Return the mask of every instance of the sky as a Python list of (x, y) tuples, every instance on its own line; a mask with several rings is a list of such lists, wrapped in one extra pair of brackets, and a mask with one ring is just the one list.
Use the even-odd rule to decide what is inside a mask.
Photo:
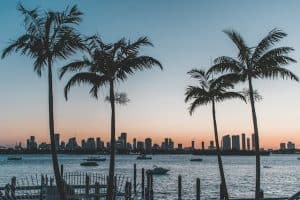
[[(208, 142), (213, 139), (212, 115), (210, 106), (199, 107), (191, 117), (187, 111), (188, 105), (184, 103), (184, 91), (188, 84), (197, 84), (187, 76), (186, 72), (193, 68), (207, 69), (215, 57), (222, 56), (237, 56), (237, 49), (222, 31), (226, 29), (234, 29), (242, 35), (249, 46), (254, 46), (273, 28), (283, 29), (289, 35), (277, 45), (291, 46), (296, 50), (290, 55), (299, 61), (300, 39), (300, 1), (294, 0), (287, 1), (275, 0), (271, 1), (205, 0), (200, 1), (196, 0), (183, 1), (179, 0), (157, 0), (147, 1), (131, 0), (83, 1), (42, 0), (38, 1), (28, 0), (23, 2), (25, 7), (46, 9), (61, 10), (70, 5), (76, 4), (84, 14), (82, 23), (77, 27), (82, 34), (89, 35), (97, 33), (107, 42), (113, 42), (123, 37), (134, 40), (141, 36), (148, 36), (155, 46), (142, 49), (141, 54), (149, 55), (159, 60), (164, 68), (163, 72), (157, 68), (134, 74), (127, 81), (116, 86), (119, 92), (126, 92), (131, 101), (125, 106), (117, 106), (116, 116), (117, 136), (121, 132), (127, 132), (130, 141), (134, 137), (142, 141), (146, 137), (152, 137), (155, 142), (160, 144), (164, 137), (170, 137), (177, 143), (182, 143), (186, 146), (190, 146), (191, 140), (195, 140), (198, 147), (202, 141)], [(16, 54), (12, 54), (0, 62), (0, 145), (12, 145), (19, 141), (24, 142), (31, 135), (35, 135), (38, 142), (48, 141), (48, 111), (47, 82), (45, 74), (40, 78), (33, 72), (32, 59)], [(75, 136), (79, 142), (82, 138), (97, 137), (108, 140), (110, 132), (110, 106), (103, 100), (108, 93), (107, 89), (103, 89), (98, 100), (89, 97), (89, 86), (72, 88), (68, 101), (64, 100), (63, 89), (70, 75), (65, 76), (61, 81), (57, 77), (59, 68), (82, 55), (78, 53), (67, 60), (61, 60), (55, 63), (54, 80), (55, 131), (60, 133), (63, 140), (67, 141), (69, 137)], [(254, 86), (264, 98), (256, 104), (261, 144), (265, 148), (278, 148), (280, 142), (292, 141), (296, 143), (296, 147), (300, 147), (300, 84), (287, 80), (254, 80)], [(216, 108), (220, 135), (246, 133), (249, 137), (253, 130), (250, 105), (237, 100), (232, 100), (218, 104)], [(4, 49), (11, 40), (24, 33), (23, 18), (15, 8), (19, 1), (5, 0), (0, 2), (0, 50)], [(300, 77), (300, 67), (298, 63), (287, 67)], [(241, 90), (248, 86), (240, 83), (236, 90)]]

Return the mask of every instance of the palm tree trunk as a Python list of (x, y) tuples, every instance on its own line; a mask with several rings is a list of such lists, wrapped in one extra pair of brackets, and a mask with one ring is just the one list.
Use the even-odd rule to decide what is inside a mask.
[(115, 106), (114, 87), (114, 82), (112, 81), (110, 81), (110, 94), (111, 112), (111, 133), (110, 152), (110, 156), (109, 175), (108, 185), (107, 196), (107, 200), (113, 200), (114, 194), (114, 180), (115, 162)]
[(220, 149), (219, 143), (218, 132), (216, 119), (215, 102), (213, 99), (212, 104), (212, 110), (213, 118), (214, 130), (215, 138), (216, 148), (218, 160), (219, 169), (220, 173), (221, 180), (221, 184), (223, 188), (224, 196), (225, 198), (223, 199), (228, 200), (229, 198), (226, 183), (225, 178), (223, 166), (222, 161)]
[(248, 76), (249, 87), (250, 97), (250, 101), (251, 105), (253, 122), (255, 138), (255, 145), (256, 163), (256, 180), (255, 195), (255, 199), (258, 200), (260, 197), (260, 155), (259, 138), (258, 129), (256, 113), (255, 108), (255, 104), (253, 92), (252, 80), (250, 76)]
[(59, 192), (60, 200), (64, 200), (66, 199), (65, 197), (62, 179), (61, 178), (59, 167), (57, 154), (54, 136), (54, 121), (53, 102), (53, 95), (52, 76), (52, 67), (51, 62), (52, 61), (48, 60), (48, 87), (49, 115), (49, 122), (50, 136), (51, 150), (52, 160), (55, 178), (58, 192)]

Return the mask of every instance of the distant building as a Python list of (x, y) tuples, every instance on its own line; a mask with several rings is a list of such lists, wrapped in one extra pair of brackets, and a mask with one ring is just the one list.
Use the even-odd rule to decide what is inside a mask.
[(246, 149), (246, 137), (245, 133), (242, 133), (242, 150), (245, 151)]
[(127, 145), (127, 133), (124, 132), (123, 131), (118, 139), (118, 142), (122, 143), (121, 149), (126, 149)]
[(286, 150), (286, 143), (280, 143), (280, 150)]
[(133, 150), (136, 150), (137, 148), (137, 142), (136, 138), (133, 138)]
[(144, 142), (140, 141), (138, 141), (137, 144), (137, 150), (139, 151), (143, 151), (144, 149)]
[(192, 150), (195, 150), (195, 141), (194, 140), (191, 142), (191, 146)]
[(152, 139), (150, 138), (146, 138), (145, 141), (145, 149), (147, 152), (151, 152), (152, 150)]
[(49, 151), (51, 148), (50, 144), (48, 144), (44, 142), (43, 141), (40, 145), (39, 143), (38, 149), (42, 151)]
[(184, 149), (183, 148), (183, 145), (182, 144), (178, 144), (178, 145), (177, 149), (180, 150)]
[(295, 150), (295, 144), (289, 141), (287, 144), (287, 149), (290, 150)]
[(256, 139), (255, 140), (255, 135), (254, 132), (251, 136), (252, 142), (252, 150), (255, 150), (255, 145), (256, 147), (255, 143)]
[(26, 146), (27, 150), (37, 150), (37, 142), (35, 140), (35, 136), (30, 136), (29, 140), (28, 138), (27, 141), (27, 148)]
[(66, 145), (66, 150), (71, 150), (69, 151), (76, 150), (78, 147), (78, 145), (75, 137), (72, 137), (72, 139), (71, 137)]
[(202, 150), (205, 150), (205, 145), (204, 141), (201, 142), (202, 148)]
[(62, 150), (65, 150), (66, 146), (64, 141), (61, 141), (61, 145), (60, 145)]
[(215, 148), (214, 143), (215, 142), (211, 140), (210, 143), (209, 150), (214, 150)]
[(59, 143), (60, 145), (60, 135), (61, 134), (57, 133), (54, 135), (55, 147), (57, 151), (60, 147)]
[(100, 140), (102, 139), (99, 137), (97, 137), (96, 140), (96, 147), (97, 151), (103, 150), (104, 148), (104, 142)]
[(251, 150), (250, 145), (250, 139), (251, 138), (247, 137), (247, 150), (250, 151)]
[(240, 136), (238, 135), (232, 135), (232, 150), (240, 150)]
[(86, 149), (86, 143), (85, 139), (82, 139), (81, 142), (81, 147), (82, 149)]
[(231, 139), (230, 135), (227, 135), (223, 136), (222, 140), (222, 144), (223, 150), (231, 150)]
[(173, 150), (174, 148), (174, 143), (172, 139), (170, 137), (169, 140), (169, 144), (168, 149), (169, 149)]

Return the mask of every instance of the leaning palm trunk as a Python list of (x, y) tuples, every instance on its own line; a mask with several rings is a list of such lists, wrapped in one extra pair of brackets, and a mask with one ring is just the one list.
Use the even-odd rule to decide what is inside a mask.
[(110, 94), (111, 112), (111, 137), (110, 152), (110, 156), (109, 175), (108, 185), (107, 196), (107, 200), (113, 200), (114, 195), (117, 195), (115, 194), (114, 193), (114, 180), (115, 162), (115, 109), (114, 90), (114, 85), (113, 81), (110, 81)]
[(249, 85), (250, 99), (250, 100), (252, 112), (252, 116), (254, 129), (255, 141), (255, 145), (256, 163), (256, 180), (255, 195), (255, 199), (258, 200), (260, 197), (260, 155), (259, 138), (258, 129), (256, 113), (255, 108), (255, 102), (253, 92), (252, 80), (250, 76), (248, 78)]
[(229, 199), (228, 194), (225, 178), (223, 166), (222, 161), (220, 149), (218, 136), (218, 132), (216, 119), (215, 102), (213, 99), (212, 104), (212, 110), (213, 116), (214, 130), (215, 138), (216, 148), (218, 160), (219, 169), (220, 173), (221, 181), (221, 189), (223, 193), (224, 191), (224, 199), (227, 200)]
[(65, 197), (63, 183), (60, 173), (59, 168), (58, 160), (55, 142), (54, 135), (54, 130), (53, 103), (53, 95), (52, 76), (52, 68), (50, 60), (48, 63), (48, 87), (49, 97), (49, 126), (50, 132), (51, 150), (52, 160), (55, 178), (58, 192), (59, 192), (60, 200), (64, 200), (66, 199)]

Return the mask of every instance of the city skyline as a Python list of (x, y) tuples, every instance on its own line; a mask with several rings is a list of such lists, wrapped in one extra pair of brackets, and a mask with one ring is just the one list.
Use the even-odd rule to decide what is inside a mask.
[[(205, 67), (210, 65), (211, 60), (220, 55), (235, 55), (236, 51), (221, 30), (228, 28), (234, 28), (247, 38), (249, 45), (254, 44), (266, 33), (275, 27), (283, 29), (289, 36), (283, 40), (284, 45), (292, 46), (296, 51), (292, 54), (295, 59), (299, 59), (300, 40), (299, 42), (300, 29), (294, 25), (300, 21), (297, 9), (300, 5), (299, 1), (290, 1), (288, 6), (283, 2), (275, 1), (270, 5), (265, 2), (258, 2), (254, 4), (247, 2), (238, 5), (233, 1), (214, 3), (194, 1), (183, 5), (178, 1), (174, 1), (172, 6), (165, 2), (153, 3), (147, 2), (142, 5), (135, 1), (124, 4), (92, 1), (88, 4), (81, 1), (50, 2), (46, 1), (25, 1), (25, 6), (31, 8), (38, 6), (44, 9), (50, 8), (61, 9), (70, 4), (77, 4), (86, 15), (79, 30), (85, 34), (99, 33), (104, 41), (111, 42), (124, 36), (132, 40), (144, 35), (148, 36), (156, 47), (144, 51), (159, 59), (164, 66), (164, 71), (154, 70), (150, 72), (140, 72), (117, 90), (127, 92), (130, 100), (127, 106), (117, 106), (117, 132), (125, 131), (137, 138), (152, 137), (154, 141), (160, 141), (167, 135), (176, 141), (180, 141), (184, 144), (189, 144), (192, 139), (209, 141), (213, 136), (210, 109), (204, 107), (196, 111), (193, 117), (188, 116), (187, 106), (184, 102), (184, 89), (189, 82), (186, 72), (193, 67)], [(46, 86), (45, 77), (39, 78), (32, 71), (32, 60), (18, 55), (12, 55), (0, 63), (0, 90), (2, 94), (0, 101), (0, 109), (2, 114), (0, 118), (0, 132), (1, 138), (0, 145), (13, 144), (17, 141), (24, 141), (31, 135), (36, 135), (36, 139), (48, 141), (48, 128)], [(258, 121), (260, 128), (261, 146), (265, 148), (274, 148), (284, 141), (292, 141), (300, 145), (300, 125), (297, 121), (300, 117), (300, 91), (299, 84), (288, 81), (254, 81), (255, 86), (263, 97), (262, 101), (257, 103)], [(67, 103), (64, 99), (63, 90), (67, 77), (60, 82), (57, 77), (57, 69), (67, 62), (57, 62), (56, 66), (54, 86), (55, 90), (55, 118), (56, 132), (61, 132), (64, 139), (74, 135), (78, 138), (83, 138), (87, 135), (94, 137), (109, 138), (109, 106), (103, 101), (107, 93), (102, 93), (98, 101), (91, 99), (86, 91), (86, 87), (76, 88), (70, 93), (71, 97)], [(252, 129), (251, 118), (249, 106), (237, 101), (233, 101), (217, 105), (220, 136), (230, 133), (239, 133), (244, 132), (251, 135)], [(0, 41), (0, 51), (6, 46), (8, 41), (23, 32), (22, 22), (16, 9), (17, 1), (9, 1), (0, 8), (3, 17), (0, 19), (3, 29)], [(133, 22), (125, 26), (120, 17), (113, 16), (107, 11), (113, 9), (121, 15), (123, 20)], [(289, 66), (298, 76), (300, 73), (299, 64)], [(156, 10), (147, 20), (144, 11), (146, 6), (148, 10)], [(272, 16), (264, 15), (270, 9), (279, 14)], [(249, 9), (258, 11), (247, 15), (242, 14)], [(235, 12), (237, 16), (232, 16), (232, 11), (237, 10), (235, 6), (239, 6), (239, 12)], [(127, 9), (132, 9), (137, 12), (127, 13)], [(253, 22), (254, 17), (263, 19)], [(241, 85), (237, 88), (243, 89), (245, 85)], [(9, 15), (10, 23), (6, 21)], [(203, 19), (210, 19), (211, 23)]]

